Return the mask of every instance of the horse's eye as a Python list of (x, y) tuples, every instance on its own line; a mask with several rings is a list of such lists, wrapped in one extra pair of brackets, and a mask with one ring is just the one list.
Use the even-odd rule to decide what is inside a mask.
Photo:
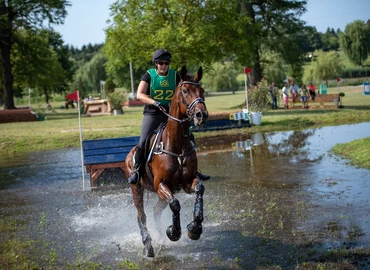
[(188, 89), (186, 88), (185, 87), (182, 91), (184, 95), (187, 95), (188, 93)]

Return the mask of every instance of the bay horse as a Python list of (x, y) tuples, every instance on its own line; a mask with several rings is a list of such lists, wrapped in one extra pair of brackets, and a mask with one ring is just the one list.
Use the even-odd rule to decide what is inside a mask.
[[(197, 158), (195, 146), (191, 139), (189, 128), (192, 122), (197, 126), (205, 125), (208, 117), (208, 113), (204, 99), (204, 90), (199, 83), (202, 77), (202, 66), (198, 69), (197, 73), (193, 76), (188, 75), (186, 67), (184, 65), (181, 70), (181, 80), (176, 89), (171, 102), (169, 110), (168, 119), (166, 125), (157, 131), (157, 135), (152, 137), (149, 144), (145, 172), (142, 173), (138, 184), (131, 184), (133, 198), (138, 214), (138, 223), (140, 230), (144, 247), (143, 254), (149, 257), (154, 257), (154, 251), (152, 245), (152, 240), (146, 225), (146, 215), (144, 209), (144, 189), (158, 193), (158, 201), (154, 207), (154, 216), (156, 223), (159, 223), (162, 212), (168, 205), (172, 211), (172, 224), (167, 228), (166, 233), (168, 237), (171, 241), (176, 241), (180, 239), (181, 235), (180, 212), (181, 207), (179, 201), (174, 197), (174, 193), (182, 189), (188, 194), (195, 193), (195, 200), (193, 216), (193, 221), (187, 225), (189, 239), (198, 240), (202, 232), (203, 212), (203, 201), (204, 187), (197, 175), (198, 169)], [(133, 171), (133, 157), (135, 150), (135, 146), (127, 156), (125, 161), (126, 165), (126, 176), (129, 177)]]

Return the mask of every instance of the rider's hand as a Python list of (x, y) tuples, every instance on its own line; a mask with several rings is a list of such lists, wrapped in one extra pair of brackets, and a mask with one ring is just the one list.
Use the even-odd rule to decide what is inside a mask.
[(166, 112), (166, 110), (161, 104), (159, 101), (155, 101), (153, 104), (153, 106), (157, 107), (157, 108), (163, 112)]

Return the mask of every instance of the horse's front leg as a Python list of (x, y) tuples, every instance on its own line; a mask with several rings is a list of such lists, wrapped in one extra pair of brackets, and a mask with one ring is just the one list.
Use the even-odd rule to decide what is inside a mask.
[(146, 223), (146, 215), (144, 211), (144, 207), (143, 198), (144, 190), (142, 186), (135, 185), (131, 185), (134, 203), (137, 209), (138, 215), (137, 220), (138, 218), (138, 223), (140, 230), (144, 247), (143, 254), (147, 256), (148, 257), (154, 257), (154, 251), (151, 242), (152, 240), (147, 228)]
[(190, 239), (195, 240), (199, 240), (200, 236), (202, 233), (203, 211), (203, 196), (205, 188), (204, 187), (198, 180), (195, 180), (194, 183), (193, 191), (195, 192), (196, 196), (196, 200), (194, 205), (193, 220), (191, 223), (189, 223), (187, 227), (188, 231), (188, 235)]
[(180, 213), (181, 207), (179, 202), (173, 195), (171, 191), (167, 186), (167, 185), (163, 183), (163, 182), (159, 184), (157, 192), (160, 198), (164, 200), (168, 203), (169, 203), (170, 208), (172, 211), (172, 225), (171, 225), (167, 228), (166, 233), (168, 237), (171, 241), (178, 241), (181, 237)]

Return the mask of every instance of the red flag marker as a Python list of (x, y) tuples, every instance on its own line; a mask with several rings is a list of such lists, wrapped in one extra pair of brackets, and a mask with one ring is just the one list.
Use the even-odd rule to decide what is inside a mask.
[(253, 71), (253, 69), (246, 67), (244, 69), (244, 74), (247, 74)]
[(65, 98), (71, 100), (78, 101), (78, 90), (76, 90), (76, 91), (72, 93), (65, 96)]

